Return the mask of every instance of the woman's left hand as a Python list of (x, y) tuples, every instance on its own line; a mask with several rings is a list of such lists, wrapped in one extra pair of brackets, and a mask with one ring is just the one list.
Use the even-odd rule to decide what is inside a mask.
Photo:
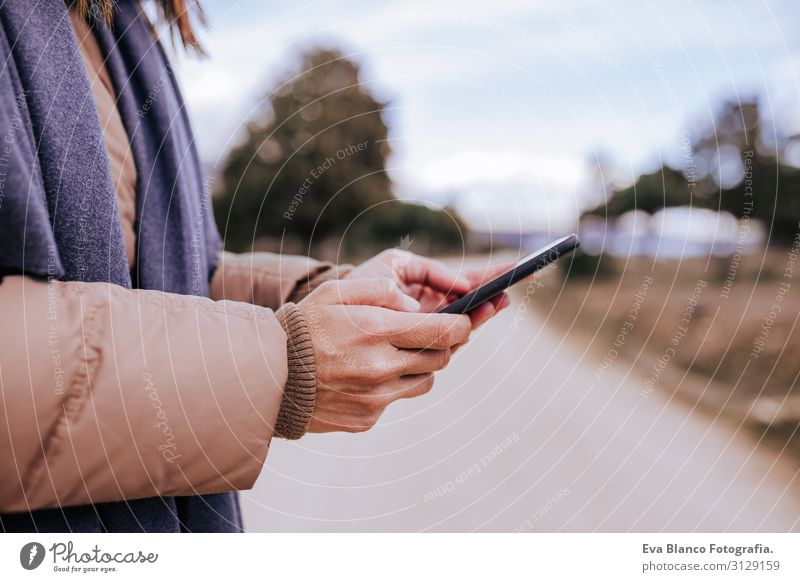
[[(511, 268), (514, 263), (505, 263), (479, 268), (463, 274), (455, 274), (439, 261), (419, 256), (401, 249), (391, 249), (384, 251), (357, 267), (347, 275), (345, 279), (368, 279), (386, 277), (393, 279), (403, 292), (420, 302), (420, 312), (434, 312)], [(469, 313), (474, 329), (510, 304), (510, 300), (507, 294), (503, 293)]]

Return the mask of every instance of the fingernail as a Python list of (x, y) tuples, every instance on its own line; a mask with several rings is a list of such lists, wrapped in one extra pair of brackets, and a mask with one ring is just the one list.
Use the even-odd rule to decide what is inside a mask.
[(413, 298), (409, 296), (404, 294), (403, 298), (405, 306), (409, 311), (417, 311), (421, 308), (420, 303)]

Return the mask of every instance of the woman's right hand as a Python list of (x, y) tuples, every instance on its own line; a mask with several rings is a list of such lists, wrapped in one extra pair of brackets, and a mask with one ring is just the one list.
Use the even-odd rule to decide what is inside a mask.
[(414, 299), (404, 294), (390, 278), (328, 281), (320, 286), (298, 304), (309, 328), (315, 353), (317, 386), (315, 408), (308, 432), (329, 432), (334, 431), (361, 432), (371, 428), (388, 405), (398, 399), (418, 396), (428, 392), (433, 384), (433, 373), (447, 366), (454, 347), (467, 341), (471, 330), (470, 318), (464, 315), (417, 313), (419, 305)]

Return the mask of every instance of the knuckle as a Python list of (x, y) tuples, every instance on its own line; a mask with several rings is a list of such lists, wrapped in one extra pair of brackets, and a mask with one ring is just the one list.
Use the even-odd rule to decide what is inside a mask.
[(400, 314), (391, 310), (387, 310), (381, 313), (380, 321), (388, 333), (399, 334), (407, 332), (413, 327), (412, 319), (407, 320)]
[(366, 381), (367, 386), (365, 388), (367, 392), (372, 389), (374, 385), (380, 383), (379, 370), (376, 368), (371, 360), (367, 360), (360, 365), (356, 371), (359, 377), (362, 381)]
[(383, 251), (380, 253), (384, 256), (387, 256), (392, 258), (403, 257), (409, 256), (411, 253), (407, 250), (396, 248), (391, 248)]
[(367, 362), (367, 374), (370, 379), (377, 382), (381, 382), (390, 377), (389, 364), (380, 358), (376, 357), (371, 357)]
[(364, 370), (364, 376), (369, 383), (377, 385), (386, 382), (395, 376), (395, 369), (391, 362), (377, 358), (366, 361), (366, 370)]
[(404, 397), (417, 397), (428, 393), (432, 389), (434, 381), (434, 375), (431, 371), (427, 373), (419, 374), (414, 378), (412, 383), (408, 384), (405, 391)]
[[(357, 420), (354, 424), (357, 429), (357, 432), (364, 432), (375, 426), (380, 418), (383, 408), (380, 406), (376, 403), (368, 406), (359, 414)], [(372, 399), (377, 401), (379, 399)]]
[(366, 425), (364, 419), (358, 419), (349, 426), (349, 432), (354, 433), (361, 433), (365, 432), (371, 428), (371, 425)]
[(375, 408), (374, 413), (378, 418), (387, 407), (401, 398), (402, 398), (402, 390), (393, 390), (388, 392), (381, 395), (377, 400)]
[(449, 348), (445, 348), (447, 349), (440, 350), (438, 354), (439, 360), (437, 369), (442, 369), (446, 367), (449, 363), (451, 359), (452, 354), (452, 350)]
[(471, 322), (468, 316), (464, 315), (465, 316), (459, 316), (459, 340), (464, 341), (468, 339), (471, 333), (472, 329)]
[(370, 376), (373, 381), (377, 383), (382, 383), (387, 381), (392, 378), (393, 374), (391, 370), (384, 364), (383, 365), (379, 364), (380, 365), (376, 365), (371, 369)]
[(446, 320), (439, 318), (435, 324), (435, 346), (446, 347), (451, 345), (452, 330), (452, 326), (449, 325)]
[(371, 313), (371, 314), (363, 320), (363, 330), (369, 335), (376, 335), (381, 336), (387, 334), (389, 331), (389, 325), (385, 319)]
[(381, 415), (379, 411), (376, 413), (371, 415), (367, 417), (366, 421), (367, 423), (368, 429), (373, 427), (377, 424), (379, 419)]
[(366, 417), (377, 419), (385, 408), (390, 403), (389, 400), (385, 394), (379, 394), (371, 398), (366, 411)]
[(376, 282), (376, 288), (379, 293), (383, 296), (390, 295), (396, 290), (396, 286), (393, 280), (389, 278), (379, 278)]
[(404, 256), (404, 252), (400, 249), (392, 248), (394, 249), (386, 249), (379, 254), (383, 257), (396, 258)]
[(339, 287), (338, 281), (333, 280), (325, 281), (318, 286), (316, 290), (319, 294), (323, 295), (330, 296), (334, 295)]
[(466, 316), (455, 316), (459, 319), (453, 319), (449, 318), (442, 324), (443, 332), (441, 336), (442, 345), (449, 347), (454, 345), (464, 340), (466, 332), (465, 325)]
[(370, 402), (374, 398), (363, 398), (359, 406), (355, 406), (353, 415), (354, 419), (353, 424), (358, 426), (369, 425), (368, 419), (375, 415), (374, 405)]

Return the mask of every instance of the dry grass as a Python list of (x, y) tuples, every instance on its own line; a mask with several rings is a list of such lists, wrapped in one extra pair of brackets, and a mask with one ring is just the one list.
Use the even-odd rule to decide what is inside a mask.
[(797, 382), (800, 371), (800, 279), (800, 265), (794, 265), (788, 251), (773, 250), (763, 254), (745, 256), (738, 265), (730, 259), (699, 259), (657, 262), (642, 258), (626, 261), (602, 258), (613, 273), (603, 278), (570, 275), (564, 280), (565, 269), (542, 274), (543, 287), (536, 289), (532, 302), (554, 325), (569, 331), (574, 341), (581, 342), (607, 364), (632, 366), (654, 390), (667, 391), (695, 402), (711, 412), (742, 418), (762, 426), (770, 425), (781, 434), (791, 436), (800, 421), (800, 390)]

